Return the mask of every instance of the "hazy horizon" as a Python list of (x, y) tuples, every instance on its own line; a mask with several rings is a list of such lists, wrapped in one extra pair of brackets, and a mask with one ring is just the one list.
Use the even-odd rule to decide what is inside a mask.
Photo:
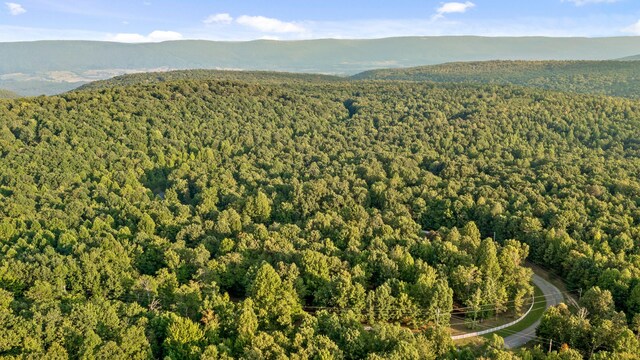
[(240, 3), (231, 1), (177, 3), (169, 1), (108, 2), (103, 0), (77, 1), (13, 0), (0, 5), (0, 42), (52, 40), (85, 40), (130, 43), (160, 42), (171, 40), (245, 41), (260, 40), (359, 39), (373, 39), (414, 36), (555, 37), (581, 37), (596, 38), (640, 35), (640, 4), (631, 0), (545, 0), (513, 3), (507, 0), (484, 0), (443, 2), (431, 0), (420, 2), (401, 0), (392, 2), (355, 0), (345, 4), (335, 0), (323, 1), (308, 1), (302, 6), (290, 0), (265, 3), (253, 0)]
[(201, 39), (194, 38), (190, 39), (166, 40), (155, 42), (122, 42), (110, 40), (54, 39), (30, 40), (0, 41), (0, 43), (23, 43), (46, 42), (92, 42), (103, 43), (126, 44), (157, 44), (177, 42), (210, 42), (233, 43), (266, 42), (294, 42), (317, 41), (335, 40), (340, 41), (356, 41), (379, 40), (390, 39), (413, 38), (468, 38), (507, 39), (511, 38), (516, 39), (528, 38), (569, 39), (605, 39), (628, 38), (640, 38), (640, 35), (599, 36), (546, 36), (540, 35), (504, 36), (465, 35), (437, 35), (431, 36), (412, 35), (408, 36), (394, 36), (363, 38), (333, 38), (329, 37), (323, 38), (299, 39), (260, 39), (238, 40), (223, 40)]

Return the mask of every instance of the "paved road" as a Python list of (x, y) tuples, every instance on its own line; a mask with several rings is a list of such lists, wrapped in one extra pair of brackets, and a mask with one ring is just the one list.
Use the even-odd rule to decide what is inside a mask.
[[(532, 280), (534, 284), (540, 288), (544, 295), (546, 302), (546, 307), (554, 306), (564, 301), (563, 295), (559, 289), (552, 284), (536, 274), (534, 274)], [(534, 324), (519, 332), (504, 338), (505, 343), (505, 347), (510, 349), (519, 347), (532, 340), (535, 338), (535, 331), (540, 323), (540, 318)]]
[[(532, 279), (533, 283), (540, 288), (544, 295), (546, 302), (546, 308), (557, 305), (565, 301), (562, 292), (557, 287), (538, 275), (534, 273)], [(536, 337), (535, 331), (540, 323), (541, 319), (537, 319), (535, 323), (524, 329), (514, 334), (504, 338), (505, 347), (509, 349), (516, 348), (522, 346)], [(435, 232), (422, 230), (422, 234), (428, 236), (433, 234)]]

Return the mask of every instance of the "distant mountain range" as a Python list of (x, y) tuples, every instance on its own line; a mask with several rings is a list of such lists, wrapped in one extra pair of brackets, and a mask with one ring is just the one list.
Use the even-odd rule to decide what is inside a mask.
[(134, 72), (159, 71), (178, 69), (214, 69), (261, 70), (318, 73), (347, 76), (370, 69), (406, 67), (458, 61), (507, 60), (599, 60), (623, 58), (640, 53), (640, 37), (583, 38), (509, 37), (499, 38), (458, 36), (454, 37), (410, 37), (364, 40), (328, 40), (224, 42), (186, 40), (158, 43), (130, 44), (83, 41), (51, 41), (0, 43), (0, 88), (8, 89), (24, 95), (52, 94), (69, 90), (88, 82)]

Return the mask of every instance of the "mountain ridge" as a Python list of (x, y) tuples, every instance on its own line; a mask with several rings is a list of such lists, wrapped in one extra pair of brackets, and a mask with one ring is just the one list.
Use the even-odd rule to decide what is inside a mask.
[(258, 83), (286, 84), (318, 82), (399, 81), (443, 83), (458, 83), (482, 85), (511, 85), (574, 93), (640, 98), (640, 62), (604, 61), (488, 61), (486, 62), (461, 62), (406, 68), (390, 68), (366, 71), (350, 77), (300, 73), (256, 71), (225, 71), (200, 69), (128, 74), (89, 83), (81, 86), (73, 91), (81, 91), (182, 80), (207, 80)]
[(424, 66), (404, 68), (370, 70), (354, 75), (350, 79), (361, 80), (370, 80), (423, 81), (442, 83), (465, 83), (507, 85), (515, 85), (578, 93), (620, 96), (635, 98), (640, 97), (640, 61), (621, 61), (612, 60), (608, 61), (496, 61), (474, 62), (456, 62)]
[(624, 61), (633, 61), (640, 60), (640, 54), (639, 54), (637, 55), (636, 55), (625, 57), (624, 57), (617, 60)]
[(99, 80), (82, 85), (72, 91), (82, 91), (103, 89), (107, 89), (113, 87), (176, 81), (185, 80), (204, 80), (277, 83), (320, 82), (325, 82), (348, 81), (349, 78), (327, 75), (318, 74), (298, 73), (267, 71), (242, 71), (220, 70), (195, 69), (191, 70), (177, 70), (162, 72), (153, 72), (129, 74), (122, 75), (103, 80)]
[(405, 37), (374, 39), (322, 39), (287, 41), (257, 40), (245, 42), (227, 42), (199, 40), (186, 40), (135, 44), (89, 41), (45, 41), (0, 43), (0, 87), (26, 95), (52, 94), (66, 91), (88, 82), (108, 78), (130, 72), (140, 72), (191, 69), (248, 70), (280, 71), (344, 75), (351, 75), (371, 69), (405, 67), (434, 64), (457, 61), (516, 60), (605, 60), (622, 58), (640, 53), (639, 37), (583, 38), (512, 37), (444, 36), (440, 37)]
[(19, 94), (15, 93), (15, 92), (3, 89), (0, 89), (0, 99), (11, 99), (19, 97)]

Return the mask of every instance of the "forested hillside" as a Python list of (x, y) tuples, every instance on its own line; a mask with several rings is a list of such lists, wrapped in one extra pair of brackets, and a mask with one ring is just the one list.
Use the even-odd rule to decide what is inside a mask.
[(121, 75), (105, 80), (92, 82), (75, 89), (82, 91), (88, 90), (107, 89), (116, 86), (126, 86), (162, 82), (184, 80), (205, 80), (228, 81), (254, 82), (276, 84), (289, 84), (293, 83), (297, 84), (311, 82), (324, 82), (347, 81), (348, 79), (336, 76), (316, 74), (280, 72), (258, 71), (231, 71), (209, 70), (202, 69), (198, 70), (178, 70), (163, 72), (155, 72)]
[(489, 61), (487, 62), (471, 62), (455, 63), (400, 69), (383, 69), (364, 72), (353, 76), (355, 80), (395, 80), (492, 84), (510, 84), (579, 93), (598, 94), (636, 98), (640, 98), (640, 61)]
[[(440, 85), (417, 83), (300, 81), (283, 84), (269, 80), (173, 80), (81, 90), (58, 96), (0, 101), (0, 356), (17, 358), (192, 359), (428, 359), (463, 358), (521, 359), (632, 358), (639, 353), (640, 273), (640, 102), (625, 99), (578, 95), (504, 86)], [(470, 326), (498, 314), (521, 314), (533, 291), (525, 257), (567, 275), (571, 290), (582, 290), (585, 312), (577, 315), (564, 308), (552, 308), (544, 317), (540, 335), (553, 341), (553, 354), (546, 355), (541, 348), (511, 352), (501, 349), (499, 338), (482, 347), (453, 348), (448, 330), (451, 314), (463, 317)]]

